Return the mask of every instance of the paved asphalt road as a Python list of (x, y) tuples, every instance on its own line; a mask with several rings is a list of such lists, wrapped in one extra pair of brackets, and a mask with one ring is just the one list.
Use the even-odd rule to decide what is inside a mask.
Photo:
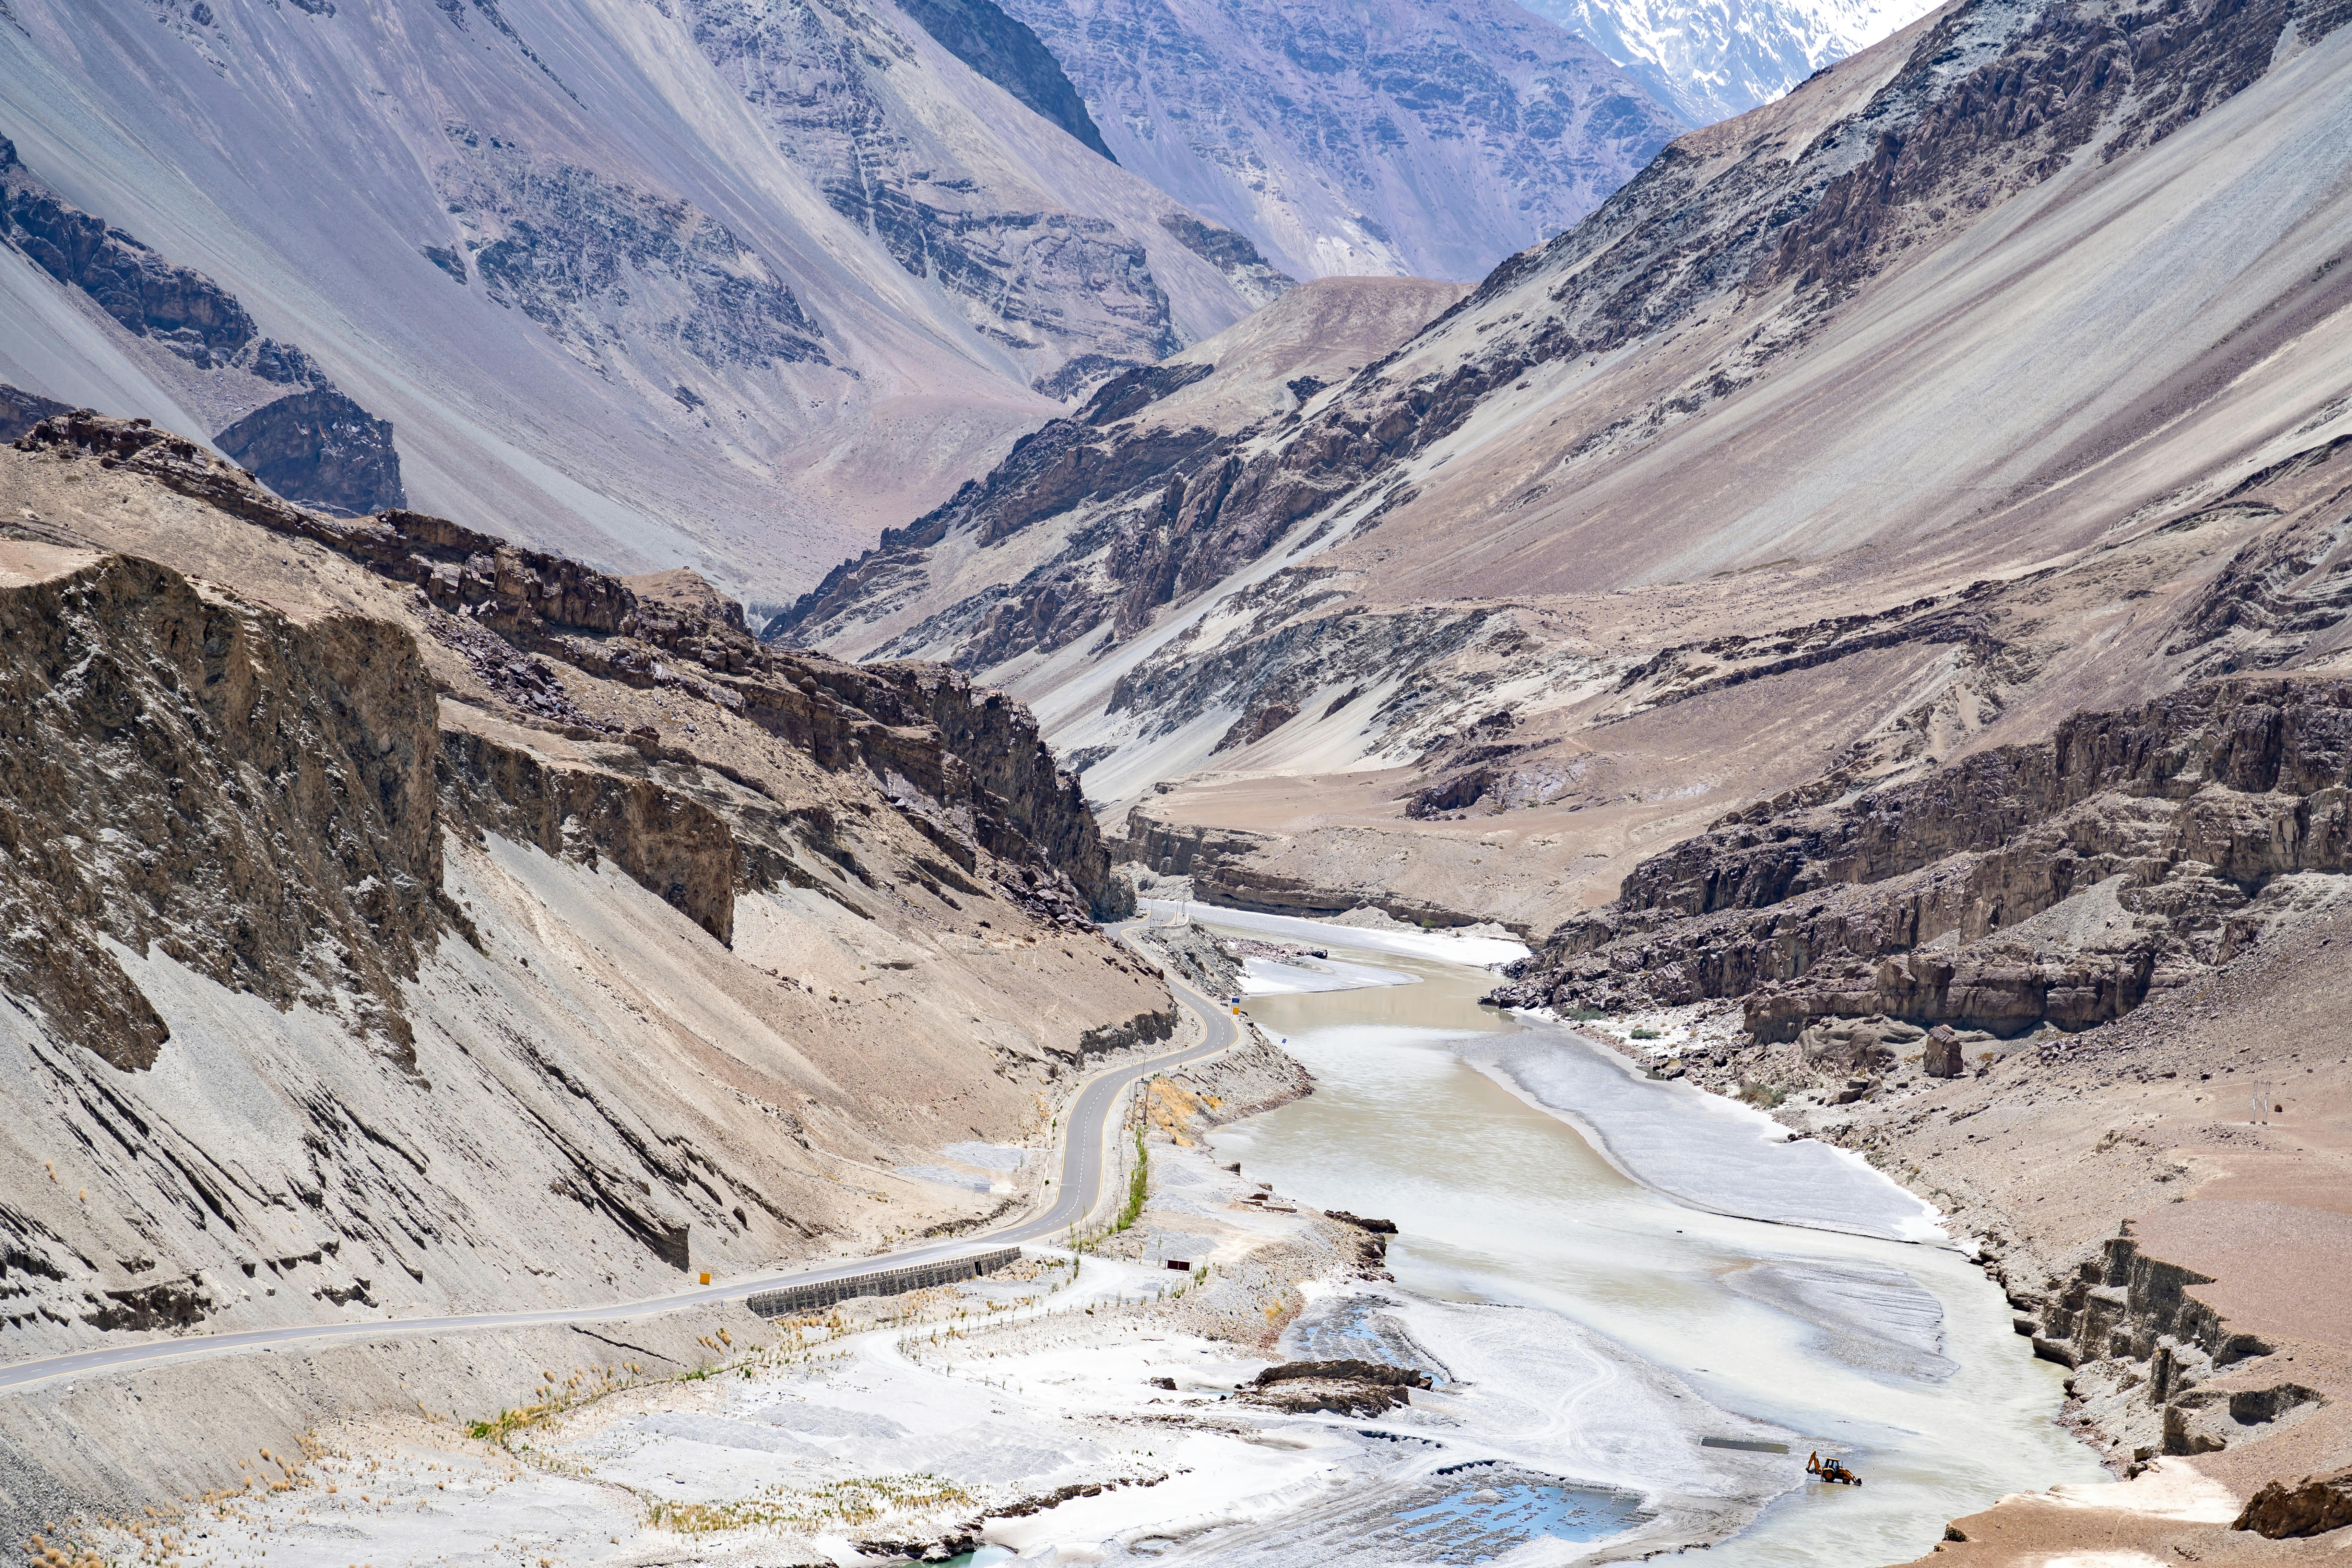
[[(1177, 1002), (1204, 1025), (1203, 1043), (1104, 1071), (1087, 1083), (1068, 1110), (1057, 1198), (1043, 1213), (991, 1233), (819, 1266), (730, 1279), (723, 1283), (646, 1300), (541, 1310), (338, 1322), (177, 1337), (16, 1363), (0, 1368), (0, 1390), (19, 1388), (55, 1378), (177, 1358), (320, 1340), (621, 1320), (734, 1299), (782, 1285), (814, 1282), (1023, 1242), (1059, 1238), (1097, 1205), (1105, 1172), (1105, 1122), (1125, 1089), (1140, 1078), (1219, 1054), (1235, 1042), (1239, 1031), (1230, 1010), (1171, 974), (1168, 981)], [(1108, 929), (1133, 948), (1133, 933), (1147, 922), (1136, 920)]]

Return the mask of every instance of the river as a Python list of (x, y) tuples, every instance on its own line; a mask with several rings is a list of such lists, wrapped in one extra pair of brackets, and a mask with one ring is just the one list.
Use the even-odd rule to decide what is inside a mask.
[[(1250, 997), (1246, 1010), (1316, 1076), (1312, 1096), (1217, 1132), (1217, 1154), (1302, 1202), (1396, 1221), (1389, 1263), (1401, 1287), (1433, 1297), (1532, 1305), (1556, 1311), (1683, 1378), (1719, 1407), (1769, 1422), (1845, 1458), (1866, 1480), (1860, 1489), (1811, 1483), (1776, 1500), (1746, 1532), (1713, 1549), (1709, 1561), (1743, 1564), (1879, 1565), (1929, 1552), (1949, 1519), (1980, 1510), (2003, 1493), (2108, 1479), (2088, 1451), (2054, 1425), (2063, 1373), (2032, 1357), (2000, 1291), (1948, 1241), (1910, 1242), (1710, 1212), (1629, 1178), (1586, 1137), (1611, 1146), (1613, 1127), (1643, 1151), (1633, 1167), (1670, 1185), (1675, 1138), (1685, 1140), (1694, 1169), (1733, 1156), (1753, 1163), (1762, 1214), (1802, 1210), (1815, 1189), (1822, 1223), (1886, 1230), (1885, 1215), (1911, 1202), (1884, 1178), (1811, 1145), (1771, 1150), (1688, 1089), (1633, 1078), (1556, 1026), (1530, 1024), (1477, 1003), (1493, 980), (1486, 971), (1386, 952), (1341, 951), (1346, 927), (1315, 930), (1332, 955), (1418, 983)], [(1496, 1055), (1563, 1069), (1549, 1110), (1506, 1086)], [(1716, 1208), (1741, 1208), (1737, 1169), (1709, 1171)], [(1791, 1192), (1783, 1174), (1798, 1153), (1826, 1161)]]

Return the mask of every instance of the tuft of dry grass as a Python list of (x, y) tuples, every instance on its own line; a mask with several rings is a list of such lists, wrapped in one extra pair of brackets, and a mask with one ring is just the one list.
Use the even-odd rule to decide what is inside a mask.
[(703, 1503), (648, 1500), (646, 1517), (646, 1525), (682, 1534), (702, 1534), (752, 1529), (779, 1529), (808, 1533), (830, 1528), (863, 1528), (886, 1518), (972, 1508), (976, 1499), (961, 1487), (928, 1473), (851, 1479), (814, 1489), (780, 1489), (764, 1497)]

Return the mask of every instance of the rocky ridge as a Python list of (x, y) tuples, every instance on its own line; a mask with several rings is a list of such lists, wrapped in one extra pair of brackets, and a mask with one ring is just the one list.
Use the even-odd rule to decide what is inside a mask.
[[(345, 522), (278, 502), (184, 441), (139, 421), (118, 421), (79, 411), (45, 421), (19, 441), (20, 449), (125, 468), (266, 528), (328, 544), (384, 575), (416, 585), (427, 603), (527, 652), (555, 658), (603, 678), (668, 690), (742, 716), (830, 768), (864, 767), (886, 781), (967, 871), (981, 849), (1015, 867), (1023, 893), (1067, 921), (1084, 922), (1089, 905), (1119, 912), (1107, 857), (1075, 779), (1055, 766), (1024, 710), (947, 669), (911, 664), (860, 666), (766, 647), (748, 634), (740, 605), (709, 593), (644, 597), (626, 581), (436, 518), (400, 510)], [(522, 706), (569, 718), (557, 704), (538, 699), (529, 668), (488, 672), (525, 687)], [(624, 738), (610, 728), (574, 724), (594, 738)]]
[(901, 1229), (970, 1218), (974, 1196), (888, 1174), (910, 1152), (971, 1135), (1017, 1140), (1049, 1121), (1056, 1085), (1091, 1058), (1167, 1037), (1165, 987), (1093, 931), (1087, 889), (1115, 896), (1088, 813), (1019, 708), (935, 668), (858, 668), (761, 648), (732, 605), (687, 573), (625, 582), (413, 513), (349, 521), (294, 509), (182, 437), (82, 412), (50, 417), (1, 458), (0, 618), (15, 723), (0, 886), (13, 931), (0, 1047), (9, 1062), (0, 1331), (19, 1355), (173, 1328), (260, 1326), (514, 1300), (622, 1298), (666, 1289), (679, 1271), (876, 1247)]
[(2071, 1032), (2123, 1016), (2154, 991), (2181, 988), (2262, 939), (2266, 929), (2334, 905), (2352, 860), (2352, 822), (2342, 817), (2352, 777), (2352, 689), (2339, 679), (2232, 679), (2193, 685), (2134, 710), (2074, 715), (2047, 742), (1983, 751), (1916, 780), (1830, 805), (1724, 824), (1634, 868), (1614, 905), (1567, 921), (1495, 995), (1504, 1005), (1618, 1012), (1730, 998), (1743, 1003), (1746, 1031), (1760, 1043), (1792, 1040), (1811, 1017), (1873, 1016), (2013, 1037), (2049, 1024)]

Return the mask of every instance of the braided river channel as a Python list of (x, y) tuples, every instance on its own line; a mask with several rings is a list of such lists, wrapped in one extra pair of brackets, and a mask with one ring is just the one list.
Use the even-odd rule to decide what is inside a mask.
[[(1711, 1563), (1865, 1565), (1906, 1563), (1932, 1552), (1947, 1523), (2011, 1492), (2095, 1486), (2110, 1479), (2090, 1452), (2056, 1426), (2063, 1372), (2032, 1356), (2000, 1291), (1933, 1223), (1933, 1212), (1850, 1155), (1785, 1136), (1760, 1115), (1682, 1084), (1650, 1079), (1566, 1029), (1480, 1005), (1488, 971), (1369, 945), (1413, 946), (1341, 927), (1236, 916), (1232, 934), (1311, 941), (1345, 978), (1377, 971), (1386, 984), (1247, 996), (1244, 1009), (1316, 1077), (1307, 1098), (1218, 1131), (1215, 1152), (1292, 1199), (1397, 1224), (1387, 1262), (1401, 1288), (1428, 1297), (1548, 1309), (1673, 1375), (1717, 1408), (1767, 1422), (1789, 1434), (1791, 1484), (1742, 1532), (1708, 1552)], [(1799, 1466), (1813, 1449), (1842, 1457), (1864, 1481), (1859, 1488), (1803, 1480)], [(1573, 1482), (1641, 1488), (1639, 1454), (1627, 1452), (1625, 1473), (1564, 1476)], [(1253, 973), (1274, 977), (1297, 970), (1259, 962)]]

